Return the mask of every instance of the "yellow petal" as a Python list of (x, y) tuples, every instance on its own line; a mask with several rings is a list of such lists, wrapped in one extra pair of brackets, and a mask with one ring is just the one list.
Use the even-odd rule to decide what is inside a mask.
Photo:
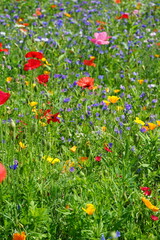
[(70, 148), (70, 151), (75, 152), (77, 148), (77, 146), (72, 146), (74, 147)]
[(135, 122), (142, 125), (144, 125), (146, 124), (137, 117), (136, 118), (134, 121)]
[(39, 102), (33, 102), (35, 101), (31, 102), (28, 104), (32, 107), (36, 106), (38, 103)]
[(155, 212), (160, 210), (159, 209), (159, 208), (155, 206), (147, 199), (143, 197), (140, 199), (143, 201), (146, 206), (147, 207), (153, 211)]

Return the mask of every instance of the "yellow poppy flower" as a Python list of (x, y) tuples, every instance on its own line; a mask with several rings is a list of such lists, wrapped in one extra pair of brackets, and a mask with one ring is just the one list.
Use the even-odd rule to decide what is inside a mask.
[(136, 118), (134, 121), (136, 123), (143, 125), (144, 125), (146, 124), (137, 117)]
[(22, 142), (19, 142), (19, 146), (23, 149), (27, 148), (26, 147)]
[(33, 102), (35, 101), (31, 102), (28, 104), (32, 107), (36, 106), (38, 103), (39, 102)]
[(74, 147), (70, 148), (70, 151), (75, 152), (77, 148), (77, 146), (72, 146)]
[(101, 130), (105, 132), (107, 128), (104, 126), (100, 128), (103, 129)]
[(108, 96), (108, 101), (112, 103), (116, 103), (120, 98), (116, 96)]
[(96, 210), (93, 204), (87, 204), (86, 207), (86, 209), (82, 208), (83, 212), (84, 211), (89, 215), (93, 215), (93, 214), (95, 211)]
[(64, 13), (65, 16), (71, 18), (71, 15), (67, 13)]
[(143, 197), (140, 199), (143, 201), (146, 206), (147, 207), (151, 210), (155, 212), (159, 211), (159, 208), (155, 206), (147, 199)]
[(116, 89), (115, 88), (114, 93), (116, 93), (120, 92), (120, 89)]
[(136, 80), (140, 83), (138, 84), (143, 84), (144, 80), (142, 79), (138, 80)]

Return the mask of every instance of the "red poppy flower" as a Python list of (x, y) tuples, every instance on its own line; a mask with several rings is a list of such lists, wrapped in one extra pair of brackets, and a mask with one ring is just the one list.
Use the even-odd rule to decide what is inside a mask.
[(120, 17), (116, 17), (116, 19), (128, 19), (129, 18), (129, 14), (127, 13), (122, 14)]
[(121, 0), (114, 0), (114, 2), (118, 4), (121, 3)]
[(28, 61), (24, 66), (24, 70), (26, 71), (38, 68), (39, 67), (42, 65), (41, 61), (40, 61), (36, 59), (29, 59)]
[(84, 77), (80, 79), (78, 79), (80, 80), (76, 82), (78, 86), (85, 88), (87, 88), (91, 90), (92, 88), (93, 90), (94, 80), (94, 79), (90, 77)]
[(156, 216), (152, 215), (150, 216), (153, 221), (156, 221), (160, 219)]
[(143, 191), (144, 195), (149, 196), (151, 195), (151, 189), (148, 187), (141, 187), (139, 188)]
[(6, 49), (0, 49), (0, 52), (8, 52), (10, 50)]
[(7, 173), (5, 167), (4, 168), (3, 164), (0, 163), (0, 184), (6, 177)]
[(0, 105), (2, 105), (9, 99), (10, 95), (10, 93), (6, 93), (2, 91), (0, 91)]
[(94, 63), (94, 59), (90, 59), (92, 60), (84, 60), (83, 63), (84, 65), (96, 67), (96, 64)]
[(44, 55), (43, 54), (39, 52), (31, 51), (32, 52), (28, 52), (25, 56), (27, 58), (35, 58), (40, 59), (44, 58)]
[(10, 50), (6, 49), (2, 49), (2, 43), (0, 43), (0, 52), (8, 52)]
[(37, 77), (39, 83), (45, 85), (43, 86), (47, 86), (46, 83), (48, 82), (49, 76), (50, 75), (44, 74), (40, 75)]
[(109, 148), (105, 147), (104, 146), (104, 150), (106, 150), (108, 152), (112, 152)]
[(101, 156), (96, 156), (95, 159), (96, 161), (100, 162), (102, 158)]
[(55, 122), (59, 122), (60, 124), (60, 120), (57, 118), (59, 114), (59, 112), (55, 114), (48, 114), (47, 117), (48, 121), (47, 119), (47, 122), (49, 125), (50, 121)]

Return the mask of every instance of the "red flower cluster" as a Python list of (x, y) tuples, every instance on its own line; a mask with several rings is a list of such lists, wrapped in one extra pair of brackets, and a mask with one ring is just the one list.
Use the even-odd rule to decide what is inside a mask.
[[(32, 58), (28, 60), (28, 61), (24, 66), (24, 70), (26, 71), (38, 68), (39, 67), (43, 64), (42, 63), (40, 60), (37, 59), (40, 59), (44, 58), (43, 54), (39, 52), (38, 52), (30, 51), (32, 52), (28, 52), (25, 56), (27, 58)], [(36, 59), (34, 59), (35, 57)]]
[(2, 105), (9, 99), (10, 95), (10, 93), (6, 93), (2, 91), (0, 91), (0, 105)]

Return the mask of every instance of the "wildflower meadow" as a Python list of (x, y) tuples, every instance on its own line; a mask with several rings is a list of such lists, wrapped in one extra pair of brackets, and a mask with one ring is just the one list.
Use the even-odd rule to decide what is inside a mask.
[(105, 240), (109, 239), (130, 240), (160, 240), (159, 219), (160, 200), (159, 195), (160, 172), (159, 168), (160, 158), (160, 106), (159, 102), (160, 94), (160, 66), (159, 62), (160, 52), (160, 2), (156, 0), (53, 0), (0, 0), (0, 162), (0, 240)]

